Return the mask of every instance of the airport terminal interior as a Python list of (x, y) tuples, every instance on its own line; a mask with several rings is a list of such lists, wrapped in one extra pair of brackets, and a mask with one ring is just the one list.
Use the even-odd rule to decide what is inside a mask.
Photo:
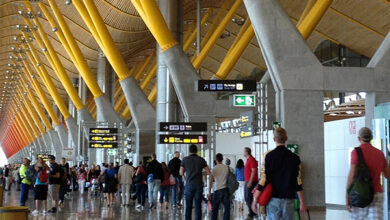
[[(222, 164), (230, 167), (239, 185), (230, 195), (230, 219), (267, 219), (261, 212), (254, 214), (246, 199), (254, 196), (251, 191), (265, 175), (261, 173), (266, 153), (280, 148), (278, 131), (285, 129), (288, 139), (284, 146), (300, 158), (298, 185), (303, 185), (304, 203), (299, 192), (294, 197), (294, 215), (289, 219), (355, 219), (347, 210), (346, 196), (353, 151), (362, 139), (361, 128), (366, 127), (373, 131), (369, 143), (382, 154), (389, 165), (390, 136), (390, 0), (0, 0), (0, 148), (0, 219), (192, 219), (225, 219), (226, 204), (214, 207), (214, 198), (220, 194), (216, 168)], [(371, 219), (389, 219), (390, 188), (384, 172), (378, 183), (383, 190), (380, 217)], [(188, 163), (192, 155), (206, 162), (212, 173), (202, 165)], [(188, 201), (190, 190), (199, 187), (201, 194), (195, 194), (195, 202)], [(192, 169), (200, 171), (197, 179), (190, 175)], [(229, 173), (223, 185), (229, 190)], [(198, 217), (198, 199), (201, 210)], [(216, 211), (217, 218), (211, 216)]]

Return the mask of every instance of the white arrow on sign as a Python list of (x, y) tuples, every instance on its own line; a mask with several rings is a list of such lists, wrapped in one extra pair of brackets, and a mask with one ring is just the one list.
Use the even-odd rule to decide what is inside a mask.
[(244, 102), (245, 100), (240, 97), (239, 96), (236, 100), (236, 102), (240, 104)]

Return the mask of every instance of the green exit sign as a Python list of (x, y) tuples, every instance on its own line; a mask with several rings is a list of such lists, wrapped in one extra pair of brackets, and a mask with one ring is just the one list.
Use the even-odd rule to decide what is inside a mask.
[(241, 95), (236, 94), (238, 95), (233, 95), (233, 106), (240, 107), (254, 107), (256, 104), (255, 99), (255, 95), (249, 95), (245, 94)]

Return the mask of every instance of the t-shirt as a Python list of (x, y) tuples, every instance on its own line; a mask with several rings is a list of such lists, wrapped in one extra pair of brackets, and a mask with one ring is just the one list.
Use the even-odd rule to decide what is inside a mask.
[(202, 171), (207, 165), (206, 161), (201, 157), (195, 154), (191, 154), (191, 155), (184, 158), (183, 159), (181, 163), (181, 168), (182, 166), (185, 170), (186, 184), (193, 185), (203, 185)]
[(257, 170), (258, 166), (258, 162), (256, 160), (253, 156), (251, 156), (247, 159), (244, 170), (244, 174), (245, 182), (249, 182), (251, 175), (252, 169), (255, 168), (255, 173), (252, 184), (253, 183), (256, 183), (258, 180), (258, 174)]
[(49, 183), (45, 182), (40, 182), (39, 178), (40, 174), (40, 172), (47, 172), (46, 168), (44, 167), (40, 167), (37, 173), (37, 176), (35, 181), (35, 185), (46, 185)]
[(223, 164), (217, 164), (212, 171), (212, 175), (214, 176), (215, 184), (215, 191), (226, 188), (227, 187), (226, 185), (227, 177), (229, 170), (228, 166), (227, 166)]
[[(56, 163), (52, 164), (50, 164), (50, 175), (56, 175), (58, 173), (62, 174), (61, 173), (61, 167)], [(60, 177), (58, 178), (49, 177), (49, 184), (61, 184), (61, 179)]]
[(244, 167), (240, 167), (242, 168), (237, 168), (235, 169), (235, 173), (237, 181), (245, 181), (244, 174)]
[(28, 166), (27, 166), (23, 164), (22, 164), (19, 170), (19, 175), (20, 175), (22, 179), (22, 183), (25, 184), (29, 185), (32, 183), (26, 178), (24, 177), (26, 177), (26, 173), (28, 169)]
[[(370, 171), (370, 173), (375, 192), (383, 192), (382, 185), (381, 187), (380, 180), (380, 176), (385, 167), (386, 167), (387, 163), (383, 153), (378, 149), (367, 143), (368, 144), (363, 144), (360, 146), (362, 150), (363, 154), (364, 160)], [(351, 164), (357, 165), (358, 163), (358, 155), (355, 149), (354, 149), (351, 154)]]
[(112, 178), (116, 177), (115, 176), (115, 174), (117, 174), (117, 172), (115, 168), (111, 168), (111, 169), (106, 170), (107, 177)]
[(169, 162), (168, 167), (170, 171), (171, 171), (173, 176), (180, 176), (179, 172), (181, 164), (181, 160), (178, 158), (176, 157), (174, 158), (170, 161)]

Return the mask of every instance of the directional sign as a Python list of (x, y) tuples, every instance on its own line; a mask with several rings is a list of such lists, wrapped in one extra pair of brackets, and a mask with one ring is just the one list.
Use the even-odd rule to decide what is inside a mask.
[(255, 100), (255, 95), (239, 94), (241, 95), (235, 94), (237, 95), (233, 95), (233, 106), (240, 107), (254, 107), (256, 105)]
[(116, 135), (90, 135), (89, 138), (90, 141), (95, 142), (117, 142), (118, 140), (118, 136)]
[(296, 144), (288, 144), (286, 145), (287, 149), (288, 149), (293, 152), (293, 153), (298, 154), (298, 147), (300, 147)]
[(95, 135), (104, 134), (102, 135), (107, 134), (117, 134), (118, 132), (118, 128), (90, 128), (89, 131), (90, 134), (97, 134)]
[(169, 132), (206, 132), (207, 130), (207, 123), (201, 122), (193, 122), (189, 123), (181, 122), (160, 122), (160, 131)]
[(117, 148), (118, 146), (118, 144), (116, 143), (96, 143), (90, 142), (89, 144), (89, 148)]
[(197, 91), (202, 92), (208, 91), (209, 92), (251, 92), (256, 91), (256, 81), (254, 80), (198, 80), (197, 87)]
[(160, 144), (206, 144), (207, 142), (207, 135), (159, 135), (160, 139)]

